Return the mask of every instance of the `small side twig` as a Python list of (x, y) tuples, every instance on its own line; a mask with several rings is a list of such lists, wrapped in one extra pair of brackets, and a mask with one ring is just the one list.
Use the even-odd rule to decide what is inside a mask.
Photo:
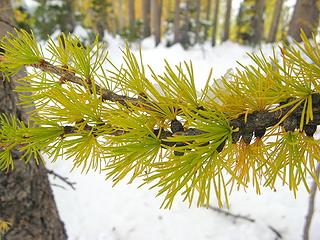
[[(59, 184), (51, 183), (51, 186), (57, 187), (62, 189), (67, 190), (65, 187)], [(0, 240), (1, 240), (1, 239), (0, 238)]]
[[(247, 216), (242, 215), (238, 214), (234, 214), (228, 211), (215, 207), (209, 205), (209, 209), (210, 209), (219, 213), (221, 213), (227, 216), (227, 217), (231, 217), (235, 219), (233, 220), (241, 219), (251, 223), (256, 223), (256, 220)], [(275, 240), (283, 239), (283, 238), (280, 232), (272, 226), (270, 225), (268, 225), (268, 229), (270, 229), (276, 236)]]
[[(309, 203), (308, 210), (306, 217), (305, 225), (303, 231), (303, 240), (309, 240), (309, 234), (313, 216), (314, 212), (315, 204), (315, 200), (316, 192), (318, 187), (316, 181), (313, 180), (312, 185), (310, 191)], [(320, 163), (318, 163), (316, 170), (316, 176), (319, 180), (320, 176)]]
[(234, 214), (230, 212), (216, 207), (210, 206), (209, 205), (209, 209), (210, 209), (219, 213), (225, 214), (227, 216), (233, 217), (236, 221), (236, 219), (240, 219), (254, 223), (255, 221), (255, 219), (253, 219), (247, 216), (245, 216), (238, 214)]
[[(59, 179), (69, 186), (74, 190), (76, 190), (75, 185), (77, 183), (73, 182), (69, 181), (70, 180), (66, 177), (64, 177), (58, 174), (52, 170), (47, 170), (47, 173)], [(57, 184), (53, 184), (53, 185), (58, 186)], [(59, 186), (61, 187), (60, 184)], [(65, 189), (64, 186), (63, 188)]]
[(268, 228), (274, 233), (275, 233), (276, 236), (275, 240), (283, 239), (282, 234), (276, 229), (272, 226), (270, 225), (268, 225)]

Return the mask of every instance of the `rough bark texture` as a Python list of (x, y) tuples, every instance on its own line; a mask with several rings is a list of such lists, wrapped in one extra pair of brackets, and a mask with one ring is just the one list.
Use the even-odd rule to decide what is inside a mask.
[(317, 28), (319, 23), (319, 9), (317, 5), (317, 0), (297, 0), (295, 7), (289, 27), (288, 35), (295, 39), (297, 41), (301, 41), (300, 34), (300, 33), (301, 28), (309, 39), (311, 37), (313, 32), (317, 32)]
[(224, 27), (224, 31), (222, 41), (227, 41), (229, 39), (230, 23), (231, 12), (232, 4), (232, 0), (227, 0), (226, 11), (225, 16)]
[(268, 42), (275, 42), (278, 28), (280, 20), (281, 13), (283, 4), (283, 0), (277, 0), (275, 6), (274, 5), (274, 10), (271, 25), (268, 36)]
[(143, 36), (145, 37), (149, 37), (151, 33), (150, 26), (150, 19), (151, 9), (150, 0), (143, 0), (142, 12), (143, 18)]
[(219, 4), (220, 0), (215, 0), (215, 6), (214, 13), (213, 24), (212, 41), (212, 46), (215, 46), (216, 44), (216, 39), (218, 23), (219, 9)]
[[(37, 166), (32, 161), (28, 164), (15, 160), (15, 167), (14, 171), (9, 171), (8, 173), (0, 172), (0, 218), (11, 223), (9, 231), (4, 235), (4, 239), (9, 240), (63, 240), (67, 238), (63, 223), (60, 221), (53, 195), (48, 179), (46, 169), (42, 166)], [(0, 113), (17, 115), (18, 118), (25, 120), (26, 116), (17, 104), (18, 100), (16, 95), (13, 91), (15, 82), (13, 77), (10, 82), (4, 81), (4, 77), (0, 72)], [(0, 3), (0, 9), (6, 9), (1, 12), (0, 29), (0, 37), (8, 31), (12, 30), (11, 23), (12, 23), (9, 0), (2, 0)], [(17, 152), (13, 152), (14, 159), (17, 159), (21, 153)]]

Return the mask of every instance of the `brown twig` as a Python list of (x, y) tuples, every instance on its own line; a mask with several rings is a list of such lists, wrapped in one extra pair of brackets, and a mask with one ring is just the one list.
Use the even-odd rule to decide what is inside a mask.
[(64, 177), (58, 174), (52, 170), (48, 170), (47, 168), (47, 173), (59, 179), (65, 183), (69, 186), (74, 190), (76, 190), (75, 185), (77, 183), (73, 182), (69, 181), (70, 180), (66, 177)]
[[(303, 113), (303, 103), (301, 103), (295, 110), (288, 114), (294, 106), (295, 104), (277, 110), (271, 109), (268, 111), (258, 111), (251, 113), (246, 116), (242, 115), (235, 119), (229, 121), (230, 126), (234, 129), (240, 129), (236, 132), (233, 132), (232, 139), (233, 143), (237, 143), (241, 137), (246, 144), (250, 144), (253, 136), (261, 138), (267, 129), (276, 125), (282, 120), (284, 121), (281, 124), (286, 131), (293, 131), (299, 128), (299, 122)], [(56, 66), (42, 59), (39, 63), (28, 65), (37, 68), (45, 72), (49, 72), (58, 75), (64, 82), (68, 81), (77, 84), (88, 87), (91, 92), (95, 89), (97, 93), (101, 93), (102, 100), (116, 102), (128, 107), (129, 103), (135, 106), (142, 106), (147, 110), (157, 110), (153, 107), (157, 104), (148, 102), (144, 99), (139, 97), (135, 98), (117, 94), (96, 84), (92, 84), (78, 76), (66, 68)], [(320, 94), (315, 92), (312, 96), (313, 115), (314, 119), (303, 126), (307, 128), (306, 134), (312, 137), (317, 125), (320, 125)], [(203, 134), (203, 131), (193, 130), (185, 134), (196, 135)], [(281, 104), (285, 104), (296, 100), (291, 98)], [(205, 111), (208, 109), (202, 109)]]
[[(234, 214), (230, 212), (217, 207), (214, 207), (209, 205), (209, 209), (210, 209), (216, 212), (221, 213), (227, 216), (227, 217), (231, 217), (235, 219), (235, 220), (239, 219), (244, 220), (251, 223), (256, 223), (256, 220), (247, 216), (245, 216), (238, 214)], [(268, 225), (268, 227), (276, 236), (276, 240), (281, 239), (283, 238), (280, 232), (272, 226), (270, 225)]]
[(209, 205), (209, 209), (210, 209), (219, 213), (221, 213), (227, 216), (232, 217), (236, 220), (237, 219), (241, 219), (252, 223), (256, 222), (254, 221), (256, 220), (249, 217), (238, 214), (234, 214), (228, 211), (224, 210), (220, 208), (214, 207)]
[[(85, 85), (84, 81), (81, 77), (77, 76), (73, 73), (62, 67), (56, 66), (44, 60), (43, 60), (39, 62), (41, 63), (31, 64), (29, 66), (42, 70), (42, 71), (52, 73), (57, 75), (65, 81), (67, 81), (80, 85)], [(101, 94), (102, 100), (107, 101), (119, 102), (123, 104), (127, 101), (134, 105), (141, 104), (141, 99), (133, 98), (127, 96), (119, 95), (107, 89), (103, 88), (96, 84), (92, 85), (87, 83), (86, 87), (87, 86), (91, 92), (92, 92), (94, 88), (96, 92)]]
[(283, 239), (282, 234), (276, 229), (272, 226), (270, 225), (268, 225), (268, 227), (271, 231), (275, 233), (276, 237), (275, 240)]
[(66, 190), (67, 190), (65, 187), (59, 184), (51, 183), (51, 187), (52, 186)]

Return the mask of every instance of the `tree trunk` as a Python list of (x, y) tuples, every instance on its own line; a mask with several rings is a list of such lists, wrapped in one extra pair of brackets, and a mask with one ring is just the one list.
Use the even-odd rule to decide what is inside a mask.
[(66, 0), (65, 2), (66, 14), (63, 15), (64, 24), (62, 25), (61, 26), (61, 31), (65, 33), (66, 34), (71, 33), (74, 31), (76, 24), (76, 22), (74, 14), (74, 8), (73, 4), (74, 4), (72, 0)]
[(180, 37), (180, 42), (184, 48), (188, 48), (191, 45), (189, 33), (190, 27), (190, 16), (191, 2), (193, 1), (189, 0), (186, 0), (186, 3), (185, 8), (183, 14), (184, 12), (183, 24), (181, 28)]
[[(316, 194), (318, 190), (318, 186), (316, 182), (316, 181), (313, 180), (311, 185), (309, 198), (308, 211), (306, 217), (306, 219), (303, 231), (303, 235), (302, 240), (309, 240), (309, 234), (312, 222), (312, 219), (315, 211), (316, 195)], [(319, 180), (320, 178), (320, 164), (319, 162), (316, 168), (316, 176)]]
[(116, 1), (112, 1), (111, 6), (111, 20), (112, 24), (110, 25), (112, 25), (110, 29), (111, 33), (114, 38), (119, 30), (118, 21), (116, 17), (116, 7), (117, 3)]
[(175, 0), (175, 5), (174, 22), (173, 28), (174, 30), (174, 43), (180, 42), (180, 0)]
[(120, 14), (123, 13), (123, 0), (118, 0), (118, 23), (119, 33), (120, 31), (120, 34), (123, 29), (125, 20), (124, 19), (124, 14)]
[(219, 0), (215, 0), (215, 4), (213, 23), (212, 41), (212, 46), (215, 46), (216, 44), (216, 39), (217, 31), (218, 23), (219, 7), (219, 2), (220, 2)]
[(153, 30), (155, 37), (155, 43), (156, 47), (160, 42), (161, 40), (161, 23), (162, 5), (162, 0), (152, 0), (152, 7), (153, 11), (152, 12), (153, 18), (152, 23), (153, 21)]
[(225, 16), (224, 27), (224, 31), (222, 41), (227, 41), (229, 39), (230, 23), (231, 12), (232, 4), (232, 0), (227, 0), (226, 11)]
[(167, 0), (166, 6), (167, 5), (166, 11), (166, 15), (167, 19), (171, 19), (170, 18), (172, 11), (172, 0)]
[(257, 0), (256, 2), (255, 11), (256, 9), (253, 25), (254, 34), (253, 39), (253, 44), (258, 44), (263, 40), (264, 26), (264, 16), (265, 4), (265, 0)]
[[(0, 172), (0, 219), (10, 222), (11, 225), (9, 231), (4, 234), (4, 239), (9, 240), (61, 240), (68, 239), (64, 228), (64, 224), (60, 221), (54, 198), (48, 179), (45, 167), (41, 166), (36, 166), (32, 160), (27, 164), (17, 160), (23, 153), (14, 150), (12, 154), (15, 160), (15, 167), (14, 171)], [(17, 105), (18, 102), (16, 93), (13, 91), (15, 84), (13, 77), (10, 82), (5, 80), (3, 75), (0, 72), (0, 113), (7, 115), (12, 114), (25, 121), (26, 116), (21, 107)], [(12, 16), (10, 0), (2, 0), (0, 3), (0, 9), (2, 9), (0, 24), (0, 36), (11, 30), (13, 21), (11, 17)]]
[(142, 12), (143, 18), (143, 35), (145, 38), (150, 36), (151, 33), (150, 28), (150, 11), (151, 9), (150, 0), (143, 0)]
[(319, 22), (319, 9), (317, 5), (317, 0), (297, 0), (295, 7), (289, 27), (288, 35), (290, 36), (297, 41), (301, 41), (300, 34), (300, 29), (302, 29), (308, 38), (312, 37), (312, 33), (316, 33)]
[(207, 5), (206, 14), (206, 18), (207, 24), (205, 25), (204, 36), (204, 40), (207, 40), (208, 38), (208, 32), (209, 28), (208, 24), (210, 21), (211, 4), (211, 0), (207, 0)]
[(277, 0), (275, 6), (274, 5), (274, 10), (271, 25), (268, 36), (268, 42), (275, 42), (277, 34), (279, 24), (280, 20), (281, 13), (283, 5), (283, 0)]
[(129, 17), (128, 18), (129, 22), (130, 32), (132, 35), (135, 35), (135, 1), (133, 0), (128, 0), (128, 13)]
[(200, 26), (200, 17), (201, 5), (200, 0), (196, 0), (196, 22), (195, 37), (195, 44), (199, 42)]

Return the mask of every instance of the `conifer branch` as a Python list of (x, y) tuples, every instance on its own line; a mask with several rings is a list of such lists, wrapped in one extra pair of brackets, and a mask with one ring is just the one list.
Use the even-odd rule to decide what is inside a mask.
[[(276, 110), (263, 111), (250, 113), (246, 116), (242, 115), (229, 121), (230, 126), (234, 129), (239, 128), (239, 131), (233, 132), (233, 143), (238, 142), (242, 135), (245, 142), (249, 144), (254, 134), (259, 137), (264, 136), (259, 136), (259, 132), (263, 131), (264, 132), (269, 128), (279, 124), (279, 121), (286, 116), (293, 107), (290, 103), (294, 101), (294, 98), (289, 98), (280, 104), (277, 108), (285, 103), (290, 105)], [(134, 106), (143, 106), (147, 109), (154, 109), (152, 108), (148, 107), (156, 103), (151, 103), (142, 98), (137, 98), (121, 95), (119, 95), (112, 91), (102, 87), (96, 83), (94, 86), (90, 85), (91, 81), (89, 80), (84, 81), (81, 77), (77, 76), (66, 68), (56, 66), (44, 60), (36, 64), (30, 64), (29, 66), (42, 70), (43, 72), (52, 73), (58, 75), (61, 83), (67, 82), (71, 82), (85, 87), (88, 86), (90, 91), (96, 90), (97, 93), (101, 93), (102, 100), (116, 102), (128, 107), (128, 102)], [(298, 128), (298, 123), (303, 111), (303, 107), (301, 103), (288, 117), (282, 124), (286, 131), (293, 131)], [(307, 127), (320, 125), (320, 94), (315, 92), (312, 96), (312, 103), (314, 119), (305, 126)], [(195, 129), (189, 129), (186, 131), (182, 131), (178, 134), (187, 135), (185, 136), (202, 134), (205, 132)], [(165, 134), (159, 138), (162, 139), (166, 139), (168, 134)], [(211, 110), (202, 108), (205, 111)], [(313, 136), (313, 132), (308, 135)], [(120, 135), (120, 132), (116, 133)]]
[[(5, 53), (0, 58), (0, 67), (5, 73), (14, 74), (24, 65), (40, 69), (27, 77), (28, 85), (19, 82), (17, 91), (21, 93), (22, 102), (27, 106), (36, 102), (34, 110), (36, 128), (11, 117), (0, 116), (0, 136), (2, 143), (0, 154), (0, 170), (14, 168), (10, 150), (16, 147), (27, 152), (25, 161), (42, 150), (55, 160), (59, 157), (73, 160), (75, 168), (82, 166), (82, 170), (98, 169), (106, 172), (106, 177), (111, 178), (115, 184), (132, 173), (130, 182), (139, 177), (146, 183), (156, 182), (153, 187), (159, 187), (159, 194), (165, 194), (163, 206), (171, 208), (175, 195), (180, 192), (189, 203), (197, 196), (197, 206), (209, 206), (210, 192), (214, 190), (219, 206), (228, 205), (228, 192), (235, 186), (247, 188), (250, 181), (260, 193), (261, 181), (265, 187), (274, 188), (276, 180), (280, 179), (296, 194), (299, 184), (304, 184), (307, 189), (307, 174), (311, 175), (319, 186), (319, 181), (315, 176), (315, 162), (319, 161), (320, 151), (319, 140), (312, 138), (320, 121), (319, 48), (313, 48), (308, 39), (304, 39), (305, 46), (298, 46), (312, 61), (306, 61), (294, 47), (283, 50), (283, 66), (275, 57), (268, 60), (264, 57), (250, 56), (258, 67), (247, 67), (233, 75), (231, 80), (211, 81), (211, 72), (201, 96), (197, 93), (192, 63), (173, 67), (166, 61), (164, 75), (158, 75), (149, 67), (153, 82), (148, 79), (143, 65), (127, 47), (123, 52), (125, 65), (118, 68), (106, 59), (106, 49), (96, 41), (92, 47), (79, 45), (79, 39), (70, 35), (60, 38), (56, 44), (52, 39), (47, 48), (54, 57), (47, 61), (33, 35), (23, 31), (16, 31), (17, 36), (11, 34), (0, 43)], [(107, 76), (104, 67), (107, 60), (114, 69), (109, 71), (111, 77)]]

